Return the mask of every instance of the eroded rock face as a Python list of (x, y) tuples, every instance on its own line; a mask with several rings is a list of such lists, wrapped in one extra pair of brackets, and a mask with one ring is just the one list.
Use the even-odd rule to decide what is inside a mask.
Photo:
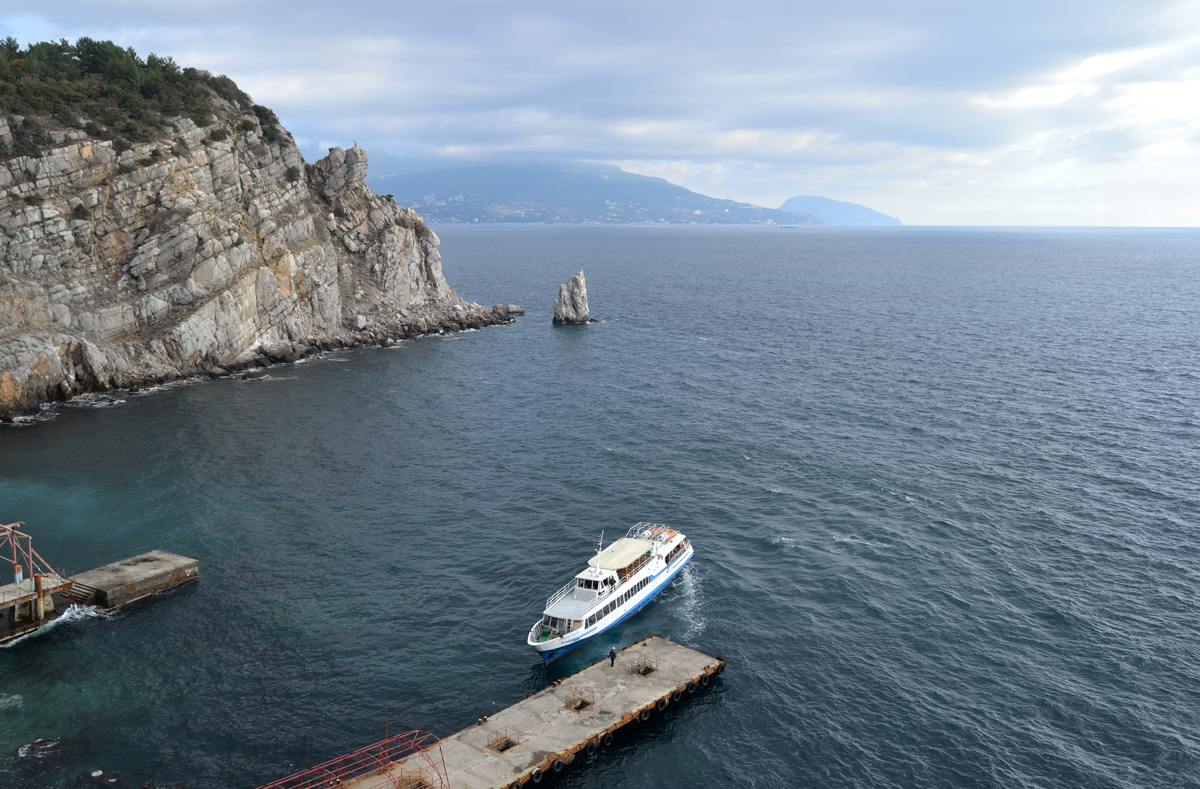
[(589, 317), (589, 312), (587, 298), (586, 283), (583, 271), (581, 270), (560, 285), (559, 295), (553, 306), (553, 323), (557, 325), (568, 324), (587, 324)]
[[(255, 131), (236, 131), (218, 142), (187, 119), (177, 119), (176, 144), (140, 144), (122, 154), (77, 130), (53, 134), (59, 146), (42, 157), (15, 157), (0, 165), (0, 416), (30, 411), (43, 401), (203, 373), (247, 362), (263, 347), (369, 344), (390, 337), (482, 326), (508, 320), (458, 298), (443, 277), (437, 238), (416, 213), (366, 188), (367, 153), (362, 148), (332, 149), (326, 158), (307, 167), (289, 138), (269, 144)], [(217, 117), (232, 128), (241, 114), (230, 104)], [(0, 116), (0, 154), (12, 141), (7, 121)]]

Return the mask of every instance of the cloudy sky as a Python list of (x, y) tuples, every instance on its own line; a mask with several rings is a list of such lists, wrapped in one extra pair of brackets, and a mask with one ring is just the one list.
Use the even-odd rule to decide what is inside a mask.
[(263, 104), (274, 107), (312, 161), (328, 147), (357, 141), (370, 151), (408, 159), (576, 159), (617, 164), (628, 171), (661, 176), (700, 192), (775, 207), (791, 195), (814, 194), (862, 203), (913, 224), (1131, 225), (1200, 225), (1200, 2), (885, 0), (754, 2), (608, 2), (431, 0), (427, 2), (192, 0), (188, 2), (6, 0), (0, 8), (0, 35), (13, 34), (22, 42), (90, 35), (228, 75)]

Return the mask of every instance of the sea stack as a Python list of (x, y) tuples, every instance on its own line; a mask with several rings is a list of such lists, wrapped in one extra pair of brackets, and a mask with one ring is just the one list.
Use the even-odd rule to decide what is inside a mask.
[(589, 320), (589, 312), (584, 272), (581, 270), (560, 285), (559, 295), (553, 306), (553, 324), (558, 325), (586, 324)]

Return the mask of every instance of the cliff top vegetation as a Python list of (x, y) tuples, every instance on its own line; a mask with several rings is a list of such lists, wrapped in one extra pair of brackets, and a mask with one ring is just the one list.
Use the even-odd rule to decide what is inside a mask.
[[(34, 43), (23, 49), (13, 37), (0, 40), (0, 112), (11, 118), (13, 141), (7, 156), (37, 156), (52, 143), (46, 129), (54, 127), (84, 130), (90, 137), (112, 140), (118, 149), (128, 148), (131, 142), (149, 142), (171, 135), (179, 118), (188, 118), (201, 127), (212, 126), (218, 119), (215, 106), (218, 97), (235, 106), (245, 116), (241, 129), (250, 130), (258, 120), (263, 138), (270, 142), (287, 139), (273, 111), (255, 103), (226, 75), (215, 76), (204, 70), (180, 66), (172, 59), (151, 54), (143, 60), (132, 48), (122, 48), (111, 42), (80, 38), (73, 45), (67, 41)], [(0, 159), (6, 154), (0, 145)], [(15, 115), (23, 119), (13, 124)]]

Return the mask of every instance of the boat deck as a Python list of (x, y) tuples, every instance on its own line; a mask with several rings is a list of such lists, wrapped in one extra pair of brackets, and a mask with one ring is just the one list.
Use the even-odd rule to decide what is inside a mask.
[(584, 600), (576, 598), (569, 594), (555, 603), (546, 611), (547, 615), (568, 619), (583, 619), (585, 614), (598, 603), (596, 599)]

